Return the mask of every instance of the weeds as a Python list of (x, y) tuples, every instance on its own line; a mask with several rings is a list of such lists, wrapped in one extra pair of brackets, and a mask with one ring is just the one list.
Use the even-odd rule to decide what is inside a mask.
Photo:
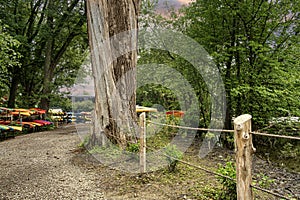
[(180, 161), (177, 161), (183, 158), (183, 153), (178, 149), (176, 145), (170, 145), (170, 144), (165, 148), (165, 152), (167, 156), (166, 159), (167, 159), (169, 172), (174, 172), (176, 168), (177, 163)]

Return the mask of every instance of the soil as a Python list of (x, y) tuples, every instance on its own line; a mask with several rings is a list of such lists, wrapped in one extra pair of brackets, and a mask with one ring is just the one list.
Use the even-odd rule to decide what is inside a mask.
[[(171, 173), (166, 169), (161, 169), (157, 171), (141, 175), (122, 172), (101, 164), (92, 156), (83, 149), (78, 147), (80, 140), (78, 136), (74, 125), (69, 125), (50, 131), (41, 132), (24, 135), (11, 139), (0, 142), (0, 199), (105, 199), (109, 200), (126, 199), (146, 200), (155, 199), (215, 199), (216, 192), (222, 189), (215, 176), (189, 166), (182, 164), (178, 164), (176, 171)], [(266, 188), (270, 189), (274, 192), (296, 199), (300, 199), (300, 173), (287, 170), (256, 156), (255, 155), (253, 164), (254, 172), (254, 178)], [(197, 158), (195, 149), (193, 147), (185, 154), (185, 159), (189, 162), (198, 163), (195, 165), (204, 167), (211, 170), (215, 170), (219, 163), (224, 164), (227, 158), (232, 160), (234, 157), (234, 152), (217, 148), (204, 159)], [(280, 198), (265, 194), (259, 191), (255, 191), (256, 199), (280, 199)]]

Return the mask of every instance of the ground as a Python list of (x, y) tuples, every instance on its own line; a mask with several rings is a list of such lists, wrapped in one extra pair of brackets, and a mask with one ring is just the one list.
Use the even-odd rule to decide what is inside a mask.
[[(92, 156), (83, 149), (78, 147), (80, 140), (78, 136), (74, 125), (61, 127), (55, 130), (29, 134), (0, 142), (0, 199), (112, 199), (138, 199), (142, 200), (153, 199), (214, 199), (215, 192), (221, 189), (221, 185), (217, 181), (215, 176), (189, 166), (183, 164), (179, 164), (176, 172), (170, 173), (165, 169), (154, 172), (141, 175), (122, 172), (101, 164)], [(300, 197), (300, 174), (295, 172), (291, 172), (272, 165), (262, 159), (254, 157), (254, 174), (265, 174), (262, 179), (272, 179), (271, 187), (274, 192)], [(217, 149), (206, 158), (197, 160), (197, 165), (213, 170), (217, 168), (218, 163), (224, 163), (227, 156), (232, 157), (233, 152), (229, 151), (221, 151)], [(280, 199), (275, 197), (255, 191), (257, 199)], [(193, 155), (193, 151), (190, 151), (186, 154), (185, 159), (195, 161)], [(264, 181), (264, 186), (268, 187), (268, 182)]]

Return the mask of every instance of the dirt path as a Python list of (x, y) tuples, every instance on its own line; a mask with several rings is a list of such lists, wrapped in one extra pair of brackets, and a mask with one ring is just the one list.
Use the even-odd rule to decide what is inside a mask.
[(16, 138), (0, 142), (0, 199), (105, 199), (97, 184), (94, 183), (95, 175), (92, 170), (86, 169), (73, 164), (72, 159), (74, 156), (74, 150), (80, 141), (75, 131), (75, 127), (70, 126), (50, 131), (30, 134), (16, 137)]

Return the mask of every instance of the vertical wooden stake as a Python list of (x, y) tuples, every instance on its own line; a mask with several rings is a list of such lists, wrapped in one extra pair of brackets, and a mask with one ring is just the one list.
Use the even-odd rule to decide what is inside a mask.
[(58, 126), (58, 121), (56, 119), (54, 122), (56, 128), (58, 128), (59, 124)]
[(237, 190), (237, 200), (253, 200), (253, 195), (251, 187), (252, 179), (252, 156), (255, 151), (252, 141), (251, 128), (251, 120), (252, 116), (247, 114), (237, 117), (234, 121), (234, 131), (235, 129), (234, 137), (236, 156), (236, 168)]
[(140, 116), (140, 129), (141, 127), (140, 134), (140, 173), (145, 173), (146, 171), (146, 115), (144, 111)]

